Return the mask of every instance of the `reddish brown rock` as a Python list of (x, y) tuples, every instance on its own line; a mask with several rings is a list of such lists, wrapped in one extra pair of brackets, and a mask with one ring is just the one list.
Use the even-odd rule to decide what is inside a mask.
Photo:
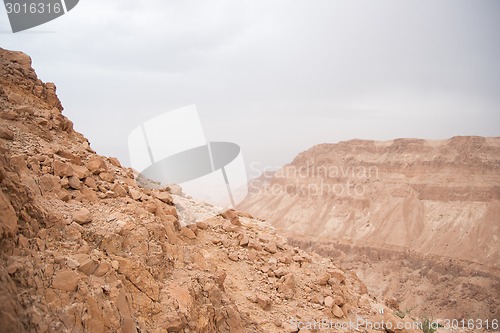
[(109, 183), (113, 183), (115, 180), (115, 176), (112, 174), (108, 172), (102, 172), (98, 174), (100, 179)]
[(231, 209), (228, 210), (220, 214), (223, 218), (230, 221), (231, 223), (231, 224), (239, 226), (241, 223), (237, 214), (235, 210)]
[(0, 192), (0, 214), (1, 218), (0, 223), (0, 239), (5, 235), (13, 236), (17, 229), (17, 225), (18, 219), (14, 209), (8, 199), (5, 195), (1, 189)]
[(90, 211), (86, 208), (82, 208), (77, 211), (73, 213), (73, 219), (76, 223), (81, 224), (86, 224), (91, 222), (92, 220), (92, 215)]
[(190, 229), (186, 227), (182, 228), (181, 227), (180, 234), (183, 236), (189, 239), (194, 239), (196, 238), (196, 234)]
[(261, 294), (257, 294), (256, 299), (256, 301), (260, 308), (261, 308), (264, 310), (268, 310), (271, 306), (271, 300), (268, 296)]
[(128, 194), (126, 189), (121, 185), (117, 183), (115, 183), (111, 188), (111, 189), (117, 196), (118, 197), (124, 197)]
[(62, 161), (56, 159), (55, 161), (54, 159), (53, 167), (54, 175), (61, 177), (68, 177), (73, 175), (73, 173), (72, 169), (70, 165)]
[(76, 190), (80, 190), (82, 187), (82, 183), (79, 179), (79, 178), (75, 176), (71, 176), (69, 177), (68, 178), (68, 186), (71, 188)]
[(108, 170), (108, 169), (105, 162), (103, 158), (99, 156), (92, 156), (86, 164), (86, 166), (91, 173), (93, 174), (97, 174), (101, 173), (109, 171)]
[(14, 132), (5, 127), (0, 127), (0, 138), (7, 140), (13, 140), (14, 138)]
[(71, 292), (75, 291), (81, 278), (79, 276), (75, 271), (71, 270), (64, 270), (57, 272), (52, 281), (52, 288), (61, 290)]

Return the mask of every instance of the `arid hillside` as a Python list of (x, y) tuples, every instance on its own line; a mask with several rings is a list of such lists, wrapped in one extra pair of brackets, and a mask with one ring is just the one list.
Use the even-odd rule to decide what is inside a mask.
[[(62, 107), (53, 84), (40, 82), (31, 66), (31, 59), (24, 53), (0, 50), (0, 332), (299, 332), (299, 323), (325, 320), (340, 322), (362, 318), (383, 324), (412, 323), (416, 318), (395, 316), (392, 309), (379, 304), (367, 295), (365, 286), (355, 274), (343, 272), (330, 260), (289, 245), (270, 225), (245, 214), (232, 211), (219, 215), (214, 207), (204, 205), (182, 194), (179, 188), (148, 189), (137, 185), (133, 170), (122, 167), (117, 159), (96, 155), (83, 135), (74, 131), (71, 121), (62, 115)], [(359, 329), (376, 332), (362, 324)]]

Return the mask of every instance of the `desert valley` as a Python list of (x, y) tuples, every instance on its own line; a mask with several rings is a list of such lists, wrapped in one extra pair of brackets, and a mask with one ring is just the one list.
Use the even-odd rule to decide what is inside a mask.
[[(117, 159), (96, 154), (88, 140), (73, 129), (73, 124), (65, 115), (54, 84), (41, 82), (31, 65), (31, 58), (23, 52), (0, 50), (0, 332), (365, 332), (369, 333), (462, 332), (497, 332), (500, 313), (500, 138), (456, 137), (439, 141), (400, 139), (383, 142), (355, 140), (333, 144), (320, 144), (304, 152), (280, 170), (251, 181), (249, 197), (234, 210), (223, 211), (188, 196), (177, 185), (165, 188), (145, 187), (137, 182), (135, 171), (122, 165)], [(467, 320), (475, 320), (472, 328)]]

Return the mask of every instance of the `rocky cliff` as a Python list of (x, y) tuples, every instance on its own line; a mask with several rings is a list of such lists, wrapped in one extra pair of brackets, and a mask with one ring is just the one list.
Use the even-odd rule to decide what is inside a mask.
[(500, 268), (500, 163), (500, 138), (468, 137), (455, 137), (448, 140), (436, 141), (409, 139), (400, 139), (384, 142), (355, 140), (333, 144), (318, 145), (299, 155), (291, 163), (272, 175), (265, 175), (251, 183), (252, 194), (239, 207), (272, 222), (274, 226), (292, 236), (306, 236), (313, 240), (333, 240), (340, 243), (369, 246), (388, 249), (412, 250), (420, 253), (440, 255), (467, 260)]
[(455, 137), (448, 140), (438, 141), (411, 139), (400, 139), (382, 142), (360, 140), (318, 145), (300, 154), (290, 163), (277, 172), (265, 174), (250, 183), (251, 193), (239, 208), (269, 221), (301, 248), (313, 250), (330, 258), (341, 267), (357, 273), (367, 285), (371, 295), (385, 299), (388, 303), (397, 304), (402, 309), (411, 309), (414, 314), (453, 318), (498, 318), (500, 314), (500, 171), (500, 138), (468, 137)]
[(368, 297), (365, 286), (354, 274), (343, 272), (330, 260), (289, 245), (271, 226), (246, 214), (230, 211), (219, 216), (214, 208), (197, 202), (176, 190), (142, 188), (136, 183), (133, 170), (122, 167), (117, 159), (97, 155), (83, 136), (73, 130), (72, 123), (61, 113), (62, 107), (53, 84), (40, 82), (31, 66), (31, 59), (24, 53), (0, 50), (0, 332), (298, 332), (299, 328), (291, 320), (315, 321), (326, 320), (344, 321), (361, 317), (395, 322), (412, 321), (394, 316), (388, 308), (382, 317), (377, 309), (385, 308)]

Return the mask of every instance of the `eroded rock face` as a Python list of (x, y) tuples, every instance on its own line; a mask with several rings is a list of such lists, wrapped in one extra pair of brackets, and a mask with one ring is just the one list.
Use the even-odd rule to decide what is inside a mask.
[[(402, 308), (412, 308), (416, 314), (432, 313), (436, 316), (496, 318), (500, 315), (500, 248), (498, 244), (500, 237), (500, 138), (468, 137), (455, 137), (447, 140), (437, 141), (410, 139), (400, 139), (382, 142), (360, 140), (318, 145), (300, 154), (288, 165), (274, 174), (261, 176), (250, 184), (250, 194), (238, 208), (268, 221), (279, 231), (293, 239), (293, 244), (313, 249), (323, 255), (335, 258), (338, 265), (355, 270), (378, 296), (397, 299)], [(318, 284), (326, 285), (342, 279), (342, 275), (330, 270), (327, 274), (318, 276)]]
[(500, 138), (466, 137), (455, 137), (448, 140), (438, 141), (410, 139), (400, 139), (382, 142), (355, 140), (333, 144), (318, 145), (300, 154), (288, 165), (273, 175), (256, 180), (250, 187), (253, 192), (239, 207), (272, 222), (274, 226), (290, 235), (311, 237), (344, 242), (356, 245), (390, 248), (404, 248), (427, 254), (442, 255), (500, 267), (500, 249), (497, 244), (500, 237), (497, 214), (500, 210)]
[[(35, 75), (29, 56), (0, 49), (0, 127), (3, 131), (0, 137), (0, 321), (2, 331), (21, 332), (281, 332), (292, 318), (335, 318), (340, 312), (326, 311), (321, 301), (325, 297), (342, 300), (344, 305), (356, 310), (356, 314), (370, 316), (375, 313), (364, 286), (355, 275), (350, 274), (332, 284), (316, 285), (317, 275), (338, 270), (330, 260), (292, 247), (267, 224), (254, 219), (248, 214), (232, 211), (222, 217), (212, 208), (174, 195), (167, 189), (148, 189), (137, 186), (133, 171), (122, 167), (118, 160), (96, 155), (82, 135), (72, 130), (72, 123), (61, 114), (62, 107), (55, 93), (55, 85), (42, 83)], [(183, 217), (190, 216), (188, 225), (180, 226), (174, 202), (183, 199)], [(197, 220), (197, 209), (203, 210), (205, 220)]]

